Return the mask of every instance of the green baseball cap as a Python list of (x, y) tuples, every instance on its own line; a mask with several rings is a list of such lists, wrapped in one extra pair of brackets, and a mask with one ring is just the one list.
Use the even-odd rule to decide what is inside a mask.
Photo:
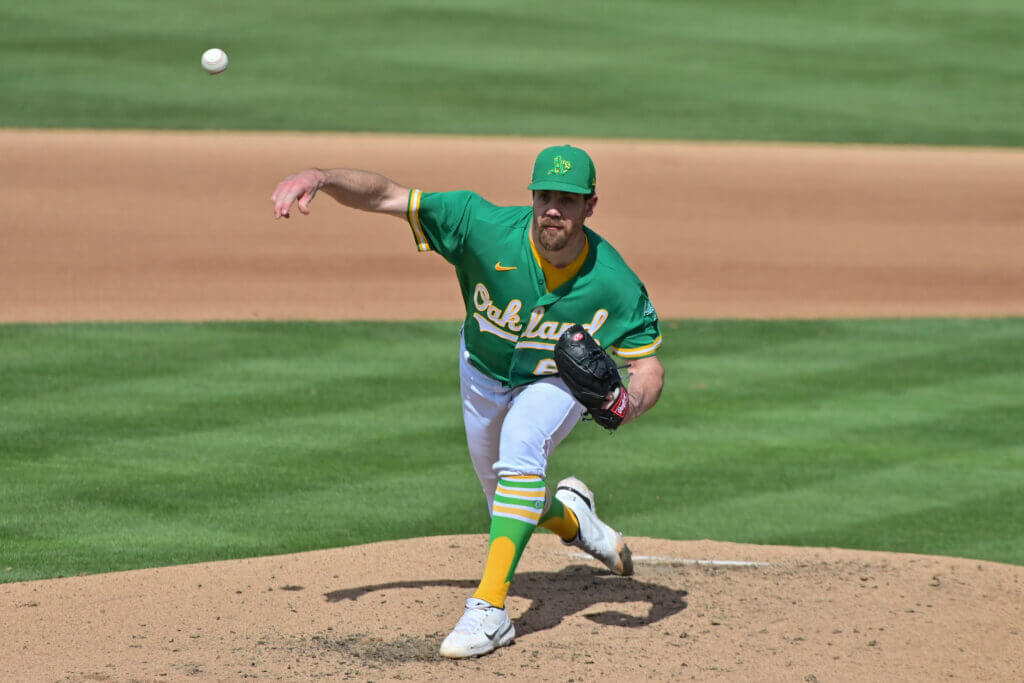
[(532, 181), (527, 188), (531, 190), (555, 190), (572, 193), (587, 194), (594, 192), (596, 184), (596, 172), (592, 160), (584, 150), (570, 145), (545, 148), (537, 157), (534, 167)]

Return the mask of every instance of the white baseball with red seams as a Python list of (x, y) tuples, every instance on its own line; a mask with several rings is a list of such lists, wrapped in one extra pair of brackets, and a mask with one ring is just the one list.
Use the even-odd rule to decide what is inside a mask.
[(226, 70), (228, 63), (228, 57), (224, 50), (217, 48), (210, 48), (204, 52), (201, 58), (201, 62), (202, 68), (212, 75), (218, 74)]

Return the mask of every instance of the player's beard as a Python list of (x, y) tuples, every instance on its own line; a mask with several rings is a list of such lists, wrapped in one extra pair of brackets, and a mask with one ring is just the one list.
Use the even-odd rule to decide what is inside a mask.
[(570, 227), (562, 228), (560, 225), (557, 231), (545, 229), (544, 224), (538, 221), (534, 221), (537, 227), (538, 241), (541, 247), (548, 252), (555, 252), (560, 251), (567, 246), (574, 232)]

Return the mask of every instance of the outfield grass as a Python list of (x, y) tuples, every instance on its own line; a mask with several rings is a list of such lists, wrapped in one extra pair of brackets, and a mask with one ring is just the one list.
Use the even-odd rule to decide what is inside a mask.
[[(185, 324), (0, 325), (0, 582), (288, 552), (423, 535), (486, 532), (488, 517), (465, 450), (456, 373), (456, 323), (227, 323)], [(1024, 319), (776, 322), (666, 322), (663, 352), (669, 380), (660, 405), (639, 422), (612, 436), (591, 424), (581, 425), (557, 452), (548, 475), (553, 480), (574, 472), (594, 486), (607, 517), (631, 535), (849, 547), (957, 555), (1024, 565)]]
[[(776, 0), (663, 0), (478, 2), (474, 0), (307, 0), (301, 4), (261, 0), (181, 0), (170, 4), (129, 0), (40, 0), (0, 5), (0, 126), (207, 129), (275, 129), (679, 138), (997, 145), (1024, 145), (1024, 89), (1014, 86), (1024, 80), (1024, 4), (1017, 0)], [(199, 55), (211, 45), (226, 48), (232, 63), (227, 73), (212, 79), (199, 70)]]

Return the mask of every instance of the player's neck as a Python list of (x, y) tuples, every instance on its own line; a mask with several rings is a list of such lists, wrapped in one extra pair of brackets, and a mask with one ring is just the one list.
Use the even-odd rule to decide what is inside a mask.
[(563, 268), (573, 263), (581, 253), (587, 243), (586, 235), (583, 230), (579, 230), (572, 240), (561, 249), (556, 251), (551, 251), (544, 249), (539, 240), (531, 232), (531, 240), (539, 255), (550, 264), (559, 268)]

